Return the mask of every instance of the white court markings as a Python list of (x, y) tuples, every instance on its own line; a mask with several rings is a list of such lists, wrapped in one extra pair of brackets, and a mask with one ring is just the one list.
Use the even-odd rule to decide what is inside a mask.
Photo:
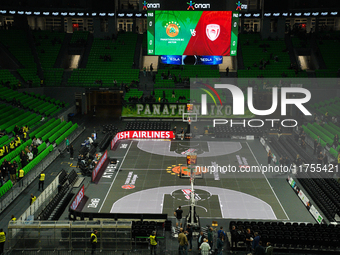
[[(290, 220), (286, 212), (277, 196), (273, 188), (270, 184), (265, 174), (263, 173), (262, 173), (268, 184), (268, 185), (271, 189), (274, 195), (286, 216), (288, 220)], [(260, 167), (260, 165), (252, 150), (249, 145), (247, 141), (247, 145), (252, 154), (254, 158), (257, 163), (258, 167)]]
[[(217, 187), (195, 186), (196, 189), (200, 189), (209, 192), (213, 195), (219, 196), (220, 207), (223, 218), (236, 219), (247, 219), (270, 220), (276, 220), (277, 218), (270, 205), (264, 201), (251, 195), (241, 192)], [(163, 203), (165, 194), (170, 194), (175, 190), (186, 189), (190, 189), (190, 186), (167, 186), (165, 187), (160, 187), (139, 191), (125, 196), (116, 201), (112, 206), (110, 213), (163, 213)], [(183, 206), (188, 203), (183, 202)], [(200, 205), (198, 200), (198, 205)]]
[[(138, 141), (137, 147), (141, 150), (152, 154), (164, 156), (179, 157), (186, 157), (186, 155), (179, 154), (174, 151), (170, 151), (171, 141)], [(242, 146), (240, 142), (218, 142), (204, 141), (208, 144), (209, 151), (199, 154), (199, 157), (212, 157), (221, 156), (234, 153), (241, 150)], [(190, 143), (188, 143), (187, 147), (190, 147)]]

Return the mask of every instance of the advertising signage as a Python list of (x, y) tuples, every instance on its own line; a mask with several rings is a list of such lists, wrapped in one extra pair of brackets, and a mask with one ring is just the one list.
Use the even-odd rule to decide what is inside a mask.
[[(139, 5), (139, 11), (162, 10), (179, 10), (192, 11), (201, 10), (199, 11), (208, 10), (216, 10), (214, 11), (223, 10), (228, 10), (229, 4), (227, 8), (227, 1), (213, 0), (195, 0), (193, 1), (187, 0), (171, 1), (165, 0), (140, 0)], [(237, 6), (235, 3), (232, 5), (230, 5), (231, 10), (236, 10)]]

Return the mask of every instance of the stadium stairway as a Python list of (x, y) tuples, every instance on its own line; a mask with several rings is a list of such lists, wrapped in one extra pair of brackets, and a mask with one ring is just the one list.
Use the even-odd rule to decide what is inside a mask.
[(86, 68), (86, 67), (90, 53), (94, 39), (94, 37), (92, 33), (89, 33), (86, 44), (85, 50), (82, 55), (81, 58), (81, 60), (79, 64), (78, 68)]
[(291, 38), (289, 34), (286, 34), (284, 40), (287, 48), (289, 52), (289, 54), (290, 62), (294, 65), (298, 65), (296, 58), (296, 56), (295, 52)]
[(0, 56), (1, 54), (0, 65), (3, 67), (1, 68), (12, 69), (23, 68), (23, 66), (8, 49), (0, 41)]
[(13, 70), (9, 70), (12, 75), (16, 77), (18, 81), (20, 81), (22, 85), (25, 84), (26, 84), (26, 82), (23, 78), (18, 72), (19, 71)]
[(68, 52), (69, 43), (70, 43), (72, 36), (72, 34), (70, 33), (66, 33), (66, 34), (63, 41), (62, 45), (59, 52), (58, 56), (54, 65), (53, 68), (58, 68), (62, 67), (62, 64), (63, 60), (66, 56)]
[(134, 64), (132, 68), (135, 69), (139, 69), (140, 67), (141, 59), (142, 53), (141, 55), (143, 39), (143, 34), (138, 34), (137, 39), (135, 51), (134, 58)]
[(60, 85), (64, 86), (62, 87), (67, 86), (68, 79), (70, 78), (72, 74), (72, 70), (64, 70), (62, 78), (62, 84)]
[(327, 69), (326, 63), (325, 62), (323, 58), (320, 50), (317, 44), (315, 36), (312, 36), (309, 42), (311, 46), (313, 52), (319, 67), (318, 69)]
[(26, 19), (23, 23), (26, 33), (27, 37), (27, 41), (31, 49), (32, 54), (34, 58), (34, 60), (36, 64), (38, 72), (38, 75), (40, 79), (43, 77), (43, 72), (41, 64), (38, 56), (37, 51), (33, 37), (32, 31), (29, 29), (28, 24)]

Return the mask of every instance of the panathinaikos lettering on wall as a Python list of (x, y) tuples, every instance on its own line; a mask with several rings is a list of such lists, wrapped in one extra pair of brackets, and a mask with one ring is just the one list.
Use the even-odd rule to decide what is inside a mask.
[[(187, 113), (187, 104), (156, 103), (138, 103), (136, 104), (128, 104), (123, 106), (122, 113), (122, 117), (127, 117), (164, 118), (182, 118), (183, 113)], [(233, 115), (232, 106), (230, 105), (222, 105), (208, 104), (207, 111), (208, 115), (201, 115), (201, 104), (193, 104), (193, 113), (197, 113), (200, 118), (253, 118), (256, 116), (248, 110), (250, 109), (245, 109), (244, 115)]]

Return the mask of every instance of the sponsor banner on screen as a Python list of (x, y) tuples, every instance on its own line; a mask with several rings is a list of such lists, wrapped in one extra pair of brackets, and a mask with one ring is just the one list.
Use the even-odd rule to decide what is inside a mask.
[[(154, 53), (148, 53), (151, 55), (185, 55), (192, 56), (196, 55), (201, 56), (227, 56), (231, 55), (231, 40), (233, 45), (233, 55), (236, 55), (237, 35), (236, 30), (238, 30), (238, 14), (231, 11), (197, 11), (193, 12), (181, 11), (154, 11), (154, 19), (152, 23), (155, 27), (147, 26), (150, 31), (148, 41), (154, 39)], [(154, 28), (154, 38), (151, 37)]]
[(179, 10), (191, 12), (201, 10), (234, 10), (237, 5), (233, 4), (227, 4), (227, 1), (213, 0), (204, 0), (200, 1), (194, 0), (195, 1), (185, 0), (174, 1), (164, 0), (139, 0), (139, 11), (160, 10)]
[(77, 194), (75, 198), (70, 207), (72, 210), (76, 210), (82, 200), (84, 196), (85, 191), (84, 189), (84, 185), (83, 185)]
[(173, 131), (125, 131), (121, 132), (118, 132), (114, 138), (111, 143), (111, 148), (112, 150), (114, 146), (117, 141), (125, 139), (173, 139), (174, 137)]
[(100, 159), (97, 164), (95, 168), (92, 173), (92, 181), (94, 181), (99, 172), (107, 158), (107, 151), (105, 151), (105, 152)]
[(161, 62), (165, 64), (180, 65), (215, 65), (222, 64), (223, 62), (223, 57), (221, 56), (185, 56), (176, 55), (178, 56), (166, 55), (162, 55), (161, 58)]

